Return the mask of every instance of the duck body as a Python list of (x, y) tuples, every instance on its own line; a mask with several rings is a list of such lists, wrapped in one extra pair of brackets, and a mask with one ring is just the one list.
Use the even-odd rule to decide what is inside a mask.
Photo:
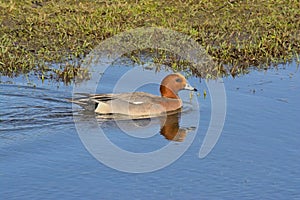
[(130, 116), (133, 118), (143, 118), (162, 115), (162, 114), (171, 112), (179, 110), (182, 106), (182, 101), (178, 95), (178, 91), (185, 89), (187, 90), (198, 91), (189, 85), (184, 77), (180, 74), (176, 73), (177, 74), (171, 74), (165, 77), (162, 81), (160, 87), (161, 96), (159, 96), (143, 92), (122, 93), (118, 94), (80, 94), (86, 97), (76, 99), (72, 99), (71, 101), (89, 110), (93, 109), (95, 113), (106, 115), (111, 114), (118, 114)]
[(120, 114), (134, 116), (143, 116), (160, 115), (160, 114), (180, 109), (182, 107), (182, 103), (181, 99), (166, 98), (158, 96), (143, 92), (135, 92), (131, 93), (111, 94), (106, 94), (92, 95), (88, 98), (95, 103), (95, 112), (101, 114)]

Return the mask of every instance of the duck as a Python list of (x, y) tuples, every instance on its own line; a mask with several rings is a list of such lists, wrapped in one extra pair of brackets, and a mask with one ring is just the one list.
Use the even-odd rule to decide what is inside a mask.
[(160, 90), (161, 96), (159, 96), (144, 92), (133, 92), (113, 94), (90, 94), (80, 93), (79, 95), (85, 96), (74, 99), (68, 99), (72, 102), (79, 105), (87, 110), (92, 110), (96, 113), (102, 115), (115, 115), (113, 114), (128, 116), (132, 118), (132, 119), (149, 118), (156, 116), (160, 116), (169, 113), (175, 113), (179, 111), (182, 107), (183, 103), (178, 94), (178, 92), (182, 90), (197, 91), (197, 89), (191, 86), (183, 75), (179, 73), (168, 74), (161, 82), (160, 85)]

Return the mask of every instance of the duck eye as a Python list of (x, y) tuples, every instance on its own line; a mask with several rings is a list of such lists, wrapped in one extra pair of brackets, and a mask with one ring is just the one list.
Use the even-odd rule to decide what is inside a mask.
[(181, 83), (182, 81), (182, 79), (181, 78), (177, 78), (176, 81), (177, 82)]

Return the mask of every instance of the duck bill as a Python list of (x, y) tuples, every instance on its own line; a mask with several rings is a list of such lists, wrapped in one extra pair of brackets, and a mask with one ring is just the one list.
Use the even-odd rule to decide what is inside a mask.
[(182, 89), (192, 91), (197, 91), (197, 89), (193, 87), (189, 84), (187, 83), (185, 87)]

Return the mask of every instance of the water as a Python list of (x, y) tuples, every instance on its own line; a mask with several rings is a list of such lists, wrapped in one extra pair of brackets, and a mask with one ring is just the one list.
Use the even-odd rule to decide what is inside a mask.
[[(298, 104), (300, 97), (300, 73), (294, 63), (290, 66), (265, 71), (255, 71), (234, 79), (229, 77), (223, 79), (227, 97), (227, 114), (222, 134), (212, 151), (203, 159), (199, 159), (198, 155), (210, 122), (211, 112), (211, 99), (205, 82), (192, 77), (188, 80), (201, 91), (207, 90), (209, 95), (204, 99), (202, 92), (200, 97), (194, 96), (193, 101), (200, 101), (200, 120), (197, 124), (195, 110), (182, 114), (179, 122), (181, 128), (191, 128), (182, 142), (166, 140), (160, 133), (160, 120), (127, 123), (107, 121), (97, 121), (109, 140), (121, 148), (136, 153), (147, 153), (168, 145), (174, 149), (188, 148), (176, 161), (161, 169), (148, 173), (124, 173), (102, 164), (90, 153), (91, 149), (85, 147), (77, 132), (72, 113), (72, 105), (64, 99), (72, 96), (72, 87), (54, 84), (39, 84), (35, 87), (26, 85), (22, 79), (16, 79), (10, 84), (4, 83), (8, 78), (1, 77), (0, 126), (0, 199), (119, 199), (283, 199), (300, 199), (300, 145), (299, 134), (300, 126), (298, 122), (300, 115), (300, 108)], [(113, 79), (103, 77), (103, 84), (97, 88), (97, 92), (110, 92), (123, 71), (118, 68), (110, 68), (107, 74), (114, 73)], [(95, 119), (94, 115), (75, 112), (75, 121), (87, 125)], [(157, 85), (149, 84), (137, 89), (158, 95)], [(184, 92), (180, 95), (185, 98), (185, 106), (189, 106), (189, 92)], [(125, 158), (119, 157), (120, 163), (126, 163)], [(141, 75), (131, 82), (143, 80)], [(165, 72), (160, 72), (157, 76), (164, 76)], [(137, 159), (135, 165), (143, 165)], [(168, 155), (164, 155), (161, 159), (167, 159)], [(101, 149), (109, 153), (109, 149)]]

